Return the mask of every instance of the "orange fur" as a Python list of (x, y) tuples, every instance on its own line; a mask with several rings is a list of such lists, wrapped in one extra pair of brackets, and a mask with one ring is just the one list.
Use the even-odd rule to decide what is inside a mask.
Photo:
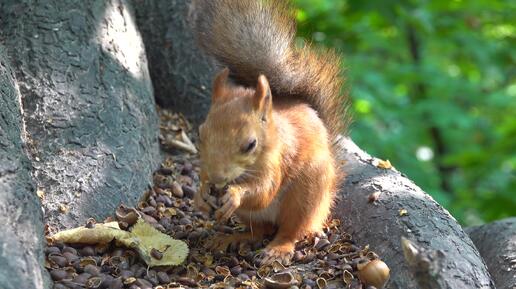
[[(276, 259), (287, 263), (292, 254), (295, 242), (307, 234), (319, 233), (329, 215), (337, 187), (342, 178), (336, 166), (333, 143), (336, 136), (345, 130), (346, 95), (341, 93), (340, 65), (336, 54), (330, 51), (315, 51), (308, 45), (300, 48), (295, 45), (295, 21), (287, 0), (193, 0), (197, 16), (193, 21), (195, 32), (201, 46), (221, 63), (229, 67), (219, 73), (213, 82), (212, 105), (205, 121), (200, 127), (201, 189), (195, 197), (195, 203), (199, 209), (207, 211), (211, 209), (204, 201), (210, 183), (219, 187), (229, 185), (228, 192), (221, 199), (224, 205), (214, 213), (218, 221), (224, 221), (234, 214), (247, 223), (258, 228), (273, 226), (277, 227), (277, 234), (265, 251), (263, 262), (270, 262)], [(223, 247), (230, 242), (240, 242), (251, 235), (240, 234), (217, 242)]]
[[(270, 106), (265, 105), (259, 106), (255, 104), (264, 98), (263, 88), (249, 89), (221, 82), (215, 84), (214, 91), (223, 95), (214, 94), (211, 108), (206, 120), (200, 127), (202, 182), (229, 184), (228, 209), (216, 214), (220, 219), (226, 213), (225, 220), (234, 212), (244, 221), (253, 223), (257, 226), (269, 224), (278, 227), (278, 232), (275, 238), (267, 247), (270, 256), (284, 261), (288, 260), (293, 251), (295, 242), (307, 234), (320, 232), (329, 214), (336, 187), (336, 167), (328, 133), (322, 121), (314, 110), (305, 104), (290, 100), (286, 100)], [(242, 144), (252, 137), (257, 138), (257, 146), (251, 154), (241, 153)], [(205, 208), (202, 197), (196, 197), (197, 206)], [(247, 235), (235, 235), (232, 240), (238, 242)], [(221, 245), (229, 243), (220, 241)], [(228, 73), (224, 70), (221, 75)]]

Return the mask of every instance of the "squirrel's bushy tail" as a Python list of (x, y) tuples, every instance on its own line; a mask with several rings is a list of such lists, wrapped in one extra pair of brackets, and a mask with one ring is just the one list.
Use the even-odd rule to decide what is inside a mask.
[(238, 84), (255, 87), (259, 74), (263, 74), (268, 78), (274, 99), (283, 98), (294, 98), (310, 104), (319, 114), (334, 137), (344, 131), (345, 123), (346, 96), (341, 93), (342, 82), (339, 57), (331, 51), (316, 51), (307, 45), (301, 48), (295, 46), (296, 23), (289, 1), (285, 0), (194, 0), (194, 8), (196, 16), (194, 20), (194, 30), (200, 44), (205, 51), (213, 56), (222, 64), (230, 69), (232, 77)]

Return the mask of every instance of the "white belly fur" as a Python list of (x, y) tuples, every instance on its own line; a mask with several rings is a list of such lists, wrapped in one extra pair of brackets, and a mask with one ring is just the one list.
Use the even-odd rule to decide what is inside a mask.
[(280, 201), (275, 199), (268, 207), (258, 211), (237, 210), (237, 214), (245, 219), (249, 219), (250, 221), (261, 222), (269, 222), (275, 224), (279, 213), (280, 205)]
[(284, 194), (285, 188), (283, 188), (275, 197), (269, 205), (269, 206), (261, 210), (257, 211), (251, 211), (239, 209), (236, 211), (237, 215), (241, 217), (250, 221), (259, 222), (266, 222), (276, 224), (279, 215), (281, 200)]

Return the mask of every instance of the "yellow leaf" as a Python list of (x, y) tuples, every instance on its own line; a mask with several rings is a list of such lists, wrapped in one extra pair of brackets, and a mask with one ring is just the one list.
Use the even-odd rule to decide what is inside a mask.
[[(157, 266), (164, 266), (177, 265), (183, 262), (188, 254), (188, 246), (182, 241), (176, 240), (167, 235), (160, 232), (142, 219), (138, 219), (131, 232), (128, 232), (120, 229), (117, 222), (113, 222), (102, 224), (97, 224), (92, 228), (80, 227), (68, 230), (62, 231), (49, 238), (52, 242), (61, 241), (67, 243), (100, 244), (106, 244), (110, 242), (114, 239), (125, 246), (136, 249), (142, 258), (150, 267)], [(163, 254), (161, 258), (157, 259), (150, 254), (153, 249), (158, 251)]]
[(119, 229), (117, 222), (110, 222), (112, 223), (101, 224), (97, 224), (92, 228), (87, 228), (83, 226), (76, 228), (59, 232), (53, 235), (50, 239), (55, 242), (55, 241), (59, 241), (67, 243), (101, 244), (105, 244), (110, 242), (115, 238), (118, 240), (132, 237), (130, 233)]
[(399, 212), (399, 216), (404, 216), (408, 215), (408, 211), (405, 209), (400, 209)]
[[(186, 258), (188, 254), (188, 248), (185, 242), (178, 240), (176, 240), (167, 235), (162, 233), (141, 219), (139, 219), (132, 229), (131, 233), (138, 241), (136, 248), (142, 258), (150, 267), (157, 266), (162, 266), (177, 265), (183, 262)], [(150, 255), (153, 248), (163, 253), (162, 259), (156, 259)]]
[(393, 168), (392, 167), (392, 166), (389, 160), (379, 160), (378, 164), (377, 165), (378, 168), (387, 169)]

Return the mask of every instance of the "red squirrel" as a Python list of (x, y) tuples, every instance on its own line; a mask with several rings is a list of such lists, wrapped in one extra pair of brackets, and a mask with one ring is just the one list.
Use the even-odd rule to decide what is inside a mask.
[(296, 242), (306, 236), (320, 233), (330, 213), (337, 188), (343, 177), (336, 160), (335, 140), (345, 129), (346, 94), (341, 93), (342, 83), (339, 57), (332, 51), (316, 51), (308, 45), (297, 47), (295, 43), (296, 24), (289, 1), (273, 0), (194, 0), (195, 18), (194, 31), (201, 47), (225, 67), (214, 79), (210, 110), (204, 122), (199, 127), (201, 174), (201, 186), (195, 197), (196, 208), (208, 212), (212, 209), (206, 201), (210, 185), (227, 188), (227, 192), (219, 200), (223, 205), (215, 213), (216, 220), (224, 222), (234, 213), (249, 227), (250, 231), (217, 237), (213, 241), (213, 248), (224, 249), (232, 243), (261, 240), (264, 235), (276, 231), (274, 238), (263, 251), (259, 261), (264, 265), (275, 260), (288, 265), (293, 254)]

